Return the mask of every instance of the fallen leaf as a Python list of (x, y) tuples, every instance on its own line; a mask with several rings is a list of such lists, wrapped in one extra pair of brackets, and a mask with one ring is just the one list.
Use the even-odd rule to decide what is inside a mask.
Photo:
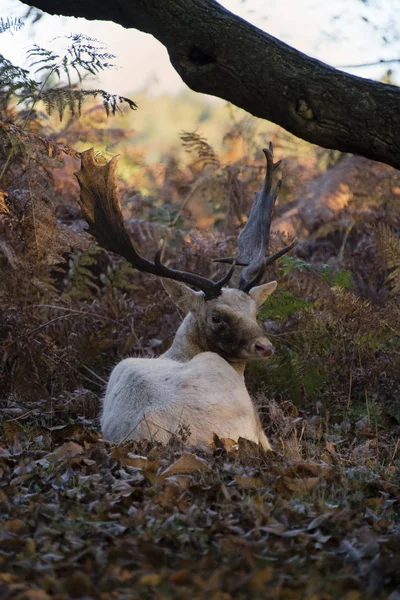
[(0, 458), (10, 458), (10, 453), (5, 448), (1, 447), (0, 448)]
[(51, 453), (46, 455), (44, 458), (51, 462), (55, 462), (71, 458), (80, 454), (84, 453), (83, 447), (75, 442), (71, 441), (65, 443)]
[(385, 501), (384, 497), (377, 497), (373, 498), (369, 498), (365, 500), (365, 505), (372, 509), (372, 510), (377, 511), (381, 509)]
[(28, 529), (28, 528), (27, 524), (23, 521), (19, 519), (14, 519), (6, 521), (5, 521), (3, 525), (5, 530), (13, 534), (21, 534), (25, 533)]
[[(0, 503), (5, 503), (3, 504), (7, 505), (9, 501), (9, 498), (1, 488), (0, 490)], [(1, 480), (1, 476), (0, 478)]]
[(151, 586), (157, 586), (161, 583), (162, 577), (160, 574), (156, 573), (149, 573), (141, 576), (139, 580), (139, 584)]
[(66, 587), (70, 595), (74, 598), (79, 598), (88, 595), (92, 588), (92, 585), (90, 579), (86, 573), (79, 571), (74, 571), (76, 572), (70, 573), (66, 581)]
[(0, 573), (0, 582), (2, 582), (8, 584), (16, 580), (17, 580), (17, 576), (13, 574), (5, 572), (6, 573)]
[(188, 453), (184, 453), (180, 458), (161, 473), (160, 477), (164, 478), (176, 474), (188, 474), (192, 473), (196, 471), (208, 472), (211, 470), (209, 466), (205, 460), (201, 458), (194, 454)]
[(6, 200), (8, 196), (8, 193), (1, 189), (0, 192), (0, 213), (7, 214), (10, 212), (8, 206), (7, 208)]
[(237, 441), (230, 438), (220, 438), (222, 445), (223, 443), (224, 449), (228, 452), (232, 452), (238, 449), (238, 445)]
[(154, 502), (164, 507), (172, 507), (175, 505), (178, 498), (181, 493), (180, 488), (172, 485), (166, 485), (158, 495), (154, 498)]
[(245, 476), (236, 476), (236, 482), (240, 488), (245, 489), (251, 489), (255, 488), (257, 489), (262, 488), (264, 484), (261, 478), (257, 477)]
[(282, 535), (285, 532), (287, 528), (284, 524), (277, 521), (275, 521), (271, 519), (271, 521), (268, 526), (264, 526), (260, 527), (260, 531), (271, 533), (278, 535)]
[(23, 593), (20, 597), (24, 599), (25, 600), (50, 600), (50, 597), (45, 590), (41, 589), (30, 589), (32, 590), (27, 590), (23, 592)]
[(253, 575), (249, 578), (248, 584), (253, 592), (259, 592), (263, 591), (265, 585), (272, 580), (273, 576), (273, 570), (271, 566), (266, 566), (266, 567), (258, 571)]
[(149, 471), (156, 472), (160, 465), (160, 461), (150, 459), (144, 456), (134, 454), (130, 452), (125, 453), (123, 448), (117, 447), (113, 449), (111, 454), (111, 458), (115, 460), (119, 460), (124, 466), (128, 466), (137, 468), (145, 471)]
[(326, 448), (329, 453), (333, 456), (336, 456), (336, 452), (335, 447), (332, 442), (327, 441), (326, 444)]
[(14, 421), (7, 421), (7, 420), (3, 422), (3, 428), (4, 434), (9, 443), (13, 443), (16, 439), (20, 439), (22, 436), (22, 431), (20, 426)]
[(316, 477), (294, 478), (284, 477), (283, 480), (286, 487), (290, 490), (297, 493), (303, 494), (307, 493), (311, 491), (319, 484), (320, 478)]
[(190, 582), (190, 577), (191, 579), (190, 572), (186, 569), (182, 569), (184, 570), (177, 571), (173, 573), (171, 573), (169, 577), (171, 581), (177, 584), (185, 584)]
[(350, 591), (346, 593), (343, 600), (360, 600), (362, 596), (359, 590), (350, 590)]
[(254, 442), (245, 438), (239, 437), (238, 442), (239, 454), (243, 457), (255, 455), (258, 455), (260, 452), (261, 446), (260, 446)]
[(77, 441), (81, 442), (85, 440), (92, 442), (96, 442), (100, 434), (90, 430), (77, 423), (70, 423), (66, 425), (61, 425), (50, 427), (43, 427), (44, 430), (50, 433), (53, 443), (61, 442), (69, 438), (73, 438)]
[(229, 453), (238, 450), (238, 442), (230, 438), (221, 438), (214, 433), (212, 447), (217, 450), (222, 450)]
[(35, 556), (35, 555), (37, 551), (36, 544), (33, 538), (27, 538), (25, 542), (25, 546), (24, 553), (26, 556), (31, 557)]
[(332, 467), (323, 462), (319, 463), (312, 461), (299, 461), (294, 464), (287, 467), (282, 471), (284, 476), (301, 478), (310, 477), (325, 477), (332, 473)]
[(329, 511), (327, 511), (316, 517), (311, 521), (307, 527), (307, 530), (311, 531), (312, 530), (317, 528), (325, 521), (329, 519), (330, 519), (332, 513)]

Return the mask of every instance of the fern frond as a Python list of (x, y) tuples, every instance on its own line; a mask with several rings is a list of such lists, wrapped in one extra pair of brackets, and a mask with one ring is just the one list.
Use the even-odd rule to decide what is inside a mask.
[(96, 39), (82, 34), (72, 34), (64, 38), (70, 41), (69, 45), (63, 55), (59, 54), (53, 50), (49, 50), (35, 44), (27, 52), (30, 67), (35, 69), (35, 73), (44, 72), (53, 73), (60, 79), (63, 73), (70, 84), (73, 72), (77, 77), (81, 82), (84, 73), (89, 73), (95, 75), (104, 70), (115, 67), (111, 61), (116, 57), (112, 54), (105, 51), (105, 47)]
[(72, 254), (68, 262), (68, 272), (64, 280), (65, 289), (63, 293), (63, 299), (73, 299), (78, 300), (86, 299), (98, 291), (97, 279), (92, 270), (97, 263), (97, 256), (104, 251), (99, 246), (93, 245), (85, 252)]
[(2, 120), (0, 117), (0, 140), (7, 139), (11, 140), (16, 144), (26, 148), (27, 146), (50, 158), (60, 159), (63, 154), (79, 159), (80, 153), (65, 144), (53, 142), (44, 138), (37, 134), (29, 132), (8, 121)]
[(318, 265), (307, 262), (297, 257), (289, 256), (283, 256), (278, 261), (279, 266), (282, 267), (283, 275), (288, 275), (292, 270), (307, 271), (312, 272), (319, 276), (323, 281), (331, 287), (335, 287), (349, 289), (352, 287), (352, 274), (350, 271), (343, 269), (334, 272), (328, 264), (323, 263)]
[(95, 98), (99, 95), (102, 99), (104, 108), (108, 117), (111, 113), (113, 116), (118, 112), (123, 112), (120, 105), (127, 104), (131, 110), (137, 109), (136, 103), (128, 98), (115, 94), (111, 94), (101, 89), (86, 90), (78, 89), (72, 89), (67, 87), (47, 90), (40, 95), (40, 99), (44, 102), (48, 114), (52, 114), (54, 110), (58, 110), (60, 121), (62, 121), (66, 108), (69, 108), (73, 117), (76, 114), (81, 115), (82, 106), (86, 98)]
[[(36, 74), (40, 74), (44, 79), (43, 83), (39, 83), (31, 78), (28, 70), (17, 67), (0, 54), (0, 108), (5, 111), (11, 98), (15, 97), (18, 103), (27, 102), (30, 117), (38, 100), (42, 100), (49, 115), (56, 109), (62, 121), (66, 108), (70, 108), (71, 116), (80, 115), (84, 100), (88, 97), (96, 98), (100, 96), (107, 116), (122, 112), (122, 106), (128, 105), (131, 110), (137, 109), (136, 103), (128, 98), (99, 89), (89, 90), (76, 89), (71, 83), (71, 74), (76, 74), (81, 82), (84, 71), (93, 74), (113, 66), (110, 61), (114, 56), (104, 51), (104, 47), (100, 45), (98, 41), (85, 35), (75, 34), (67, 37), (70, 42), (65, 54), (61, 55), (54, 51), (43, 48), (35, 44), (27, 52), (28, 62)], [(46, 89), (46, 85), (51, 75), (55, 75), (60, 79), (64, 73), (68, 80), (68, 86), (60, 88), (54, 88)]]
[(315, 269), (314, 265), (303, 260), (297, 257), (287, 255), (278, 259), (278, 263), (282, 270), (284, 276), (289, 274), (293, 269), (312, 271)]
[(353, 278), (352, 274), (349, 270), (341, 269), (335, 273), (332, 279), (332, 274), (330, 277), (331, 285), (338, 288), (347, 289), (351, 289), (353, 284)]
[(8, 32), (13, 33), (19, 30), (23, 27), (25, 23), (24, 22), (21, 18), (17, 17), (8, 17), (5, 19), (2, 17), (0, 17), (0, 33)]
[[(72, 43), (68, 50), (68, 54), (70, 58), (70, 65), (75, 71), (80, 81), (81, 80), (80, 69), (95, 75), (101, 71), (116, 66), (111, 62), (116, 56), (108, 52), (104, 52), (105, 48), (100, 41), (83, 34), (72, 34), (66, 38), (70, 39)], [(67, 67), (66, 63), (63, 67)]]
[(59, 55), (52, 51), (41, 47), (35, 44), (29, 48), (27, 52), (27, 57), (29, 61), (31, 68), (42, 64), (45, 66), (40, 68), (36, 70), (38, 71), (42, 69), (46, 67), (52, 70), (54, 65), (60, 59)]
[(220, 167), (220, 161), (214, 150), (207, 140), (196, 132), (197, 131), (191, 132), (181, 131), (180, 136), (182, 141), (182, 145), (186, 148), (187, 152), (196, 152), (199, 160), (196, 162), (202, 163), (203, 167), (210, 165), (215, 168)]
[(343, 335), (348, 336), (356, 341), (366, 332), (370, 332), (371, 328), (371, 322), (374, 321), (374, 326), (377, 332), (384, 326), (378, 320), (374, 320), (374, 313), (370, 301), (363, 299), (344, 289), (336, 287), (332, 289), (333, 294), (331, 298), (330, 307), (330, 325), (341, 330)]
[(388, 280), (392, 287), (392, 294), (400, 294), (400, 238), (396, 236), (389, 226), (381, 222), (376, 228), (375, 237), (376, 244), (378, 251), (390, 272), (388, 276)]
[(20, 67), (14, 65), (0, 53), (0, 106), (4, 109), (12, 96), (15, 96), (19, 102), (32, 95), (38, 89), (38, 83), (29, 76), (29, 71)]
[(283, 290), (276, 294), (270, 296), (260, 310), (259, 317), (261, 321), (269, 318), (277, 320), (285, 320), (294, 313), (301, 311), (312, 311), (314, 307), (314, 302), (305, 300), (299, 297), (294, 296), (289, 290)]

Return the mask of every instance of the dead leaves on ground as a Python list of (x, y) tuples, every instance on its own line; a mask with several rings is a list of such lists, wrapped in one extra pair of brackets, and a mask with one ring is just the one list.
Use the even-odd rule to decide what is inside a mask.
[(45, 456), (43, 460), (47, 461), (54, 462), (60, 461), (72, 458), (83, 453), (84, 451), (82, 446), (73, 441), (71, 441), (63, 444), (55, 450)]
[(0, 595), (6, 599), (59, 600), (80, 597), (122, 600), (149, 598), (207, 598), (226, 600), (234, 598), (269, 598), (321, 600), (374, 598), (391, 599), (400, 582), (399, 486), (394, 469), (382, 469), (378, 463), (368, 469), (326, 446), (330, 463), (319, 460), (288, 460), (265, 452), (245, 439), (236, 444), (216, 439), (213, 450), (167, 448), (152, 443), (109, 445), (92, 431), (73, 424), (43, 429), (40, 448), (19, 424), (6, 425), (3, 445), (0, 449), (0, 509), (4, 524), (0, 532)]
[(299, 461), (294, 464), (284, 468), (281, 475), (280, 488), (282, 492), (288, 490), (302, 496), (308, 494), (318, 486), (322, 485), (333, 473), (332, 471), (332, 467), (322, 462), (318, 463), (310, 461)]
[(165, 478), (177, 474), (190, 474), (194, 472), (209, 472), (211, 469), (205, 460), (194, 454), (187, 453), (185, 452), (181, 457), (168, 467), (161, 473), (161, 477)]

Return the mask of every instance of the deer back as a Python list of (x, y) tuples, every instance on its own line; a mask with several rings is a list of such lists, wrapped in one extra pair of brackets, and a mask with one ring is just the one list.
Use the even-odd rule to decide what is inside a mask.
[(236, 440), (240, 437), (244, 437), (269, 449), (270, 445), (262, 429), (259, 418), (246, 388), (243, 375), (235, 370), (226, 360), (212, 352), (203, 352), (184, 364), (167, 358), (151, 359), (125, 359), (115, 367), (108, 383), (101, 419), (101, 426), (106, 439), (117, 442), (124, 440), (137, 440), (143, 438), (166, 442), (174, 435), (183, 436), (191, 443), (212, 443), (214, 432), (220, 437)]

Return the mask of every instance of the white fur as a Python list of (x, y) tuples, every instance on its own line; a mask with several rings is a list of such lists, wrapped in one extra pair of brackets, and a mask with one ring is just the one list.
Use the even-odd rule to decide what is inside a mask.
[(211, 352), (205, 352), (196, 356), (187, 363), (178, 363), (168, 358), (152, 359), (126, 359), (118, 364), (113, 371), (108, 384), (101, 421), (102, 430), (106, 439), (119, 441), (128, 439), (132, 440), (144, 438), (167, 442), (173, 434), (177, 434), (187, 426), (190, 436), (188, 440), (192, 444), (202, 443), (211, 444), (214, 432), (221, 438), (237, 439), (243, 437), (262, 445), (265, 449), (270, 449), (270, 445), (262, 429), (253, 404), (246, 389), (243, 376), (235, 371), (227, 362), (216, 354)]
[(106, 439), (117, 442), (147, 438), (166, 443), (172, 434), (189, 433), (187, 441), (192, 444), (212, 442), (214, 433), (223, 438), (237, 439), (243, 437), (260, 444), (266, 449), (271, 448), (268, 440), (264, 433), (257, 413), (246, 388), (243, 373), (246, 358), (240, 357), (231, 364), (214, 352), (204, 351), (204, 340), (200, 339), (195, 314), (211, 310), (219, 303), (236, 310), (238, 320), (252, 334), (252, 327), (257, 340), (269, 344), (267, 338), (263, 337), (255, 319), (256, 309), (276, 287), (276, 282), (252, 289), (254, 299), (240, 291), (224, 288), (220, 299), (206, 302), (202, 296), (175, 282), (168, 282), (168, 290), (180, 306), (194, 311), (188, 314), (178, 330), (171, 348), (159, 359), (128, 358), (122, 361), (114, 368), (108, 383), (101, 418), (101, 427)]

